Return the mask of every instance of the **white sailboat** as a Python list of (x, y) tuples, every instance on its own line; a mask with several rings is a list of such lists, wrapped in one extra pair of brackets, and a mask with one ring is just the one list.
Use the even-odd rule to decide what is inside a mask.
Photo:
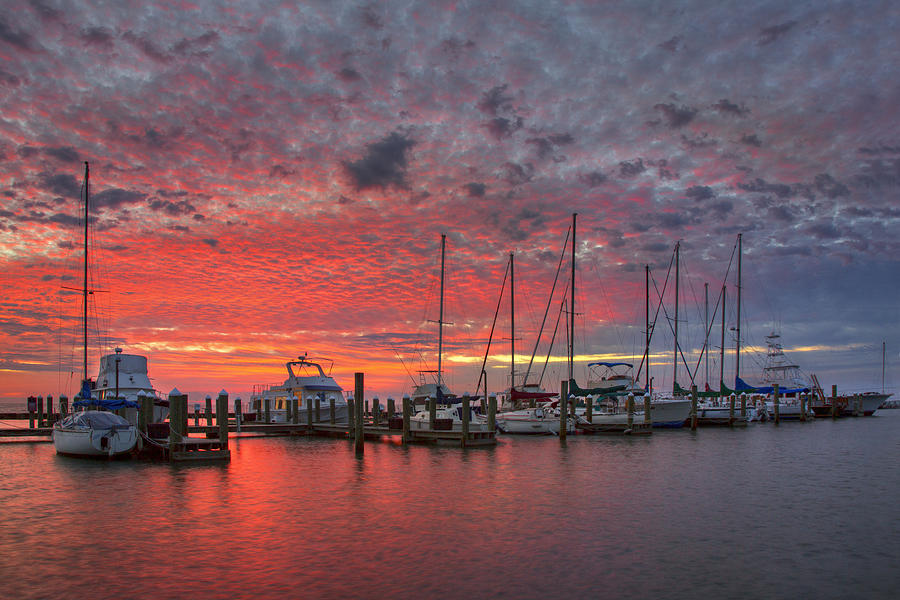
[[(85, 205), (84, 254), (83, 305), (83, 378), (81, 392), (75, 397), (74, 408), (87, 407), (54, 424), (51, 436), (57, 453), (81, 457), (115, 456), (130, 453), (135, 446), (138, 436), (137, 428), (124, 418), (111, 412), (88, 408), (97, 403), (92, 395), (92, 386), (87, 374), (87, 332), (88, 298), (90, 291), (88, 287), (89, 181), (89, 164), (85, 161), (85, 178), (84, 187)], [(128, 404), (135, 408), (137, 404), (125, 402), (117, 398), (100, 404), (116, 408), (124, 408)]]

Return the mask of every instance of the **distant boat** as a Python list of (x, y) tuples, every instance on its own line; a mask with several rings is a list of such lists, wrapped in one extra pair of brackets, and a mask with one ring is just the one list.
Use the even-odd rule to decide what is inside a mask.
[[(463, 405), (460, 403), (442, 406), (436, 406), (435, 430), (458, 431), (462, 431), (463, 422), (462, 417)], [(431, 430), (430, 421), (430, 412), (426, 410), (420, 410), (410, 417), (410, 430)], [(476, 412), (474, 406), (470, 405), (469, 432), (487, 431), (487, 424), (485, 419)]]
[(55, 423), (51, 435), (57, 453), (80, 457), (115, 456), (131, 452), (136, 445), (138, 434), (136, 427), (124, 418), (106, 410), (96, 410), (92, 408), (116, 410), (127, 408), (136, 408), (138, 404), (117, 398), (104, 400), (94, 399), (92, 393), (92, 384), (87, 375), (87, 335), (88, 297), (91, 292), (88, 287), (89, 172), (89, 164), (85, 162), (84, 194), (85, 198), (84, 260), (83, 299), (83, 375), (81, 391), (76, 397), (72, 407), (84, 409), (70, 415)]
[(296, 360), (285, 363), (288, 374), (287, 379), (280, 385), (262, 386), (250, 396), (251, 410), (257, 411), (265, 417), (265, 411), (267, 400), (269, 407), (269, 423), (283, 423), (287, 421), (288, 405), (295, 396), (298, 401), (298, 423), (307, 423), (307, 402), (312, 399), (313, 411), (318, 406), (319, 420), (313, 418), (314, 422), (330, 421), (330, 406), (333, 399), (335, 406), (335, 417), (337, 422), (348, 423), (348, 404), (343, 395), (343, 391), (333, 377), (326, 375), (320, 364), (309, 359), (304, 354)]

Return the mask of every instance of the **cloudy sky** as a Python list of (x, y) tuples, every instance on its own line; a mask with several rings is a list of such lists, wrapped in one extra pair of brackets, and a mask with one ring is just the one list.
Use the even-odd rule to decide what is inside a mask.
[[(894, 386), (900, 358), (900, 114), (900, 5), (894, 2), (558, 2), (341, 2), (337, 1), (208, 3), (17, 1), (0, 8), (0, 398), (75, 391), (81, 365), (77, 336), (81, 286), (84, 161), (91, 168), (91, 373), (96, 374), (99, 354), (114, 347), (149, 356), (151, 376), (159, 389), (246, 394), (254, 385), (279, 382), (285, 361), (302, 353), (329, 359), (339, 383), (350, 389), (353, 372), (363, 371), (371, 392), (398, 397), (409, 390), (421, 369), (436, 369), (440, 236), (446, 232), (444, 367), (452, 390), (474, 392), (511, 251), (515, 253), (517, 362), (529, 361), (548, 302), (550, 306), (536, 364), (551, 356), (542, 384), (557, 388), (568, 335), (562, 323), (550, 347), (571, 267), (567, 257), (552, 299), (549, 292), (576, 212), (576, 376), (582, 380), (587, 360), (639, 360), (643, 350), (645, 265), (651, 265), (653, 313), (664, 295), (652, 347), (656, 387), (671, 386), (674, 306), (673, 248), (680, 245), (679, 337), (689, 368), (680, 367), (679, 382), (705, 384), (705, 365), (697, 369), (707, 311), (714, 316), (712, 372), (718, 371), (722, 313), (713, 311), (726, 284), (726, 346), (733, 355), (736, 286), (735, 243), (742, 233), (742, 344), (741, 375), (758, 380), (766, 334), (779, 331), (789, 356), (828, 387), (880, 390), (885, 343), (888, 387)], [(492, 389), (509, 384), (509, 296), (503, 296), (486, 371)], [(726, 380), (734, 380), (733, 356), (725, 360)]]

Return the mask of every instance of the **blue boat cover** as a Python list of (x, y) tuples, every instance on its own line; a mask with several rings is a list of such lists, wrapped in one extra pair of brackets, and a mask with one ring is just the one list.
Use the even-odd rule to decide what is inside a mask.
[(98, 399), (91, 398), (88, 400), (76, 400), (73, 404), (74, 407), (79, 408), (85, 408), (98, 407), (107, 410), (115, 410), (123, 408), (139, 408), (139, 405), (135, 402), (123, 399), (98, 400)]
[[(763, 386), (757, 387), (751, 386), (739, 377), (736, 377), (735, 392), (746, 392), (766, 394), (774, 394), (774, 386)], [(802, 393), (809, 393), (810, 389), (805, 387), (803, 388), (779, 388), (779, 394)]]

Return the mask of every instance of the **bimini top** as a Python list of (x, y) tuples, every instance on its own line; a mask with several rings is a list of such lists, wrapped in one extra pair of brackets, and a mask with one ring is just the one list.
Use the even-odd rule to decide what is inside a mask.
[(139, 408), (138, 403), (120, 398), (121, 399), (109, 399), (99, 400), (95, 398), (91, 398), (87, 400), (80, 399), (75, 401), (72, 405), (76, 408), (90, 408), (95, 407), (107, 410), (115, 410), (125, 408)]
[(588, 363), (588, 367), (595, 366), (604, 366), (612, 368), (618, 366), (623, 366), (629, 368), (633, 368), (632, 364), (621, 362), (595, 362), (591, 363)]
[(71, 414), (63, 419), (60, 423), (60, 427), (67, 428), (79, 427), (99, 430), (108, 430), (125, 429), (131, 427), (131, 424), (124, 418), (111, 412), (99, 411), (85, 411)]

